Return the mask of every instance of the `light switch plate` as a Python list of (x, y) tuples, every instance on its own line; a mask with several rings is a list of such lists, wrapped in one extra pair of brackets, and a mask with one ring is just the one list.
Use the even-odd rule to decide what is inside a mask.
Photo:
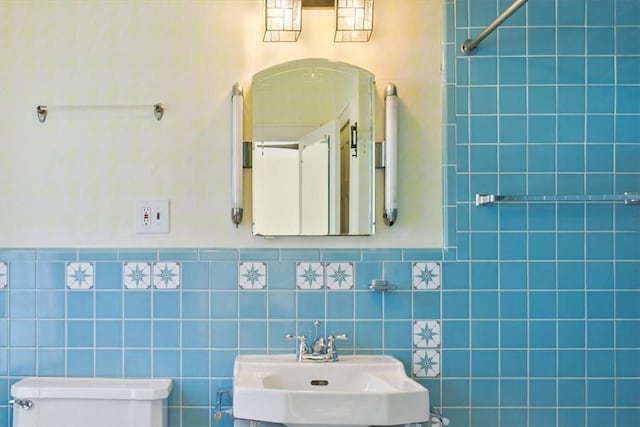
[(170, 221), (169, 212), (169, 200), (143, 200), (136, 203), (136, 233), (141, 234), (164, 233), (169, 233), (170, 229), (169, 225)]

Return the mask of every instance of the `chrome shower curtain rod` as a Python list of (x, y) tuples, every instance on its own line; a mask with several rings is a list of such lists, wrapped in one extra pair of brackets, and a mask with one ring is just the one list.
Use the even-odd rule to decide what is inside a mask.
[(480, 33), (475, 38), (466, 40), (461, 46), (461, 49), (464, 54), (469, 55), (473, 54), (479, 44), (499, 26), (525, 3), (528, 1), (526, 0), (516, 0), (513, 4), (506, 9), (491, 23)]

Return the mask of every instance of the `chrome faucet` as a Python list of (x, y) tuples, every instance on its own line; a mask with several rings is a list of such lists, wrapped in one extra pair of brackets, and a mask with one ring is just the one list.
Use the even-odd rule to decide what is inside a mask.
[(347, 334), (331, 335), (326, 337), (318, 336), (318, 329), (321, 323), (317, 320), (313, 322), (316, 329), (316, 337), (310, 347), (307, 343), (307, 337), (304, 335), (296, 336), (289, 334), (286, 335), (286, 339), (300, 341), (296, 351), (296, 359), (300, 362), (338, 362), (338, 353), (335, 345), (335, 341), (340, 340), (347, 340), (348, 338)]

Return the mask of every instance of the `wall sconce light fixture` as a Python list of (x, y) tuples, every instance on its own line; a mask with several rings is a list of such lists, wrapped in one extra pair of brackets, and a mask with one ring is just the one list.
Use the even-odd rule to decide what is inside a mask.
[(301, 32), (301, 16), (302, 0), (265, 0), (265, 31), (263, 41), (268, 42), (296, 42)]
[(231, 164), (232, 168), (231, 189), (231, 216), (232, 222), (237, 227), (242, 220), (243, 212), (243, 90), (241, 84), (237, 83), (232, 87), (232, 160)]
[(335, 5), (336, 28), (334, 42), (366, 42), (370, 39), (373, 29), (373, 6), (374, 0), (336, 0)]
[(373, 6), (374, 0), (265, 0), (265, 30), (263, 41), (268, 42), (296, 42), (301, 34), (301, 11), (303, 7), (314, 8), (322, 8), (335, 7), (335, 42), (364, 42), (369, 41), (373, 30)]
[(392, 82), (386, 86), (385, 95), (385, 189), (383, 218), (386, 225), (391, 226), (395, 223), (398, 215), (397, 182), (397, 149), (398, 137), (397, 114), (398, 104), (397, 91), (396, 87)]

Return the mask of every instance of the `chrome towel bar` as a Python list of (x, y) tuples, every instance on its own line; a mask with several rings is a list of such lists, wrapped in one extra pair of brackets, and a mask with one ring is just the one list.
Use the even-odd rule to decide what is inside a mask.
[(50, 105), (52, 106), (44, 105), (40, 105), (36, 106), (36, 111), (38, 119), (41, 123), (45, 123), (50, 109), (83, 109), (87, 110), (94, 109), (122, 109), (153, 108), (153, 113), (156, 120), (160, 121), (164, 115), (165, 109), (165, 105), (161, 103), (157, 103), (153, 105)]
[(624, 202), (625, 205), (631, 205), (640, 204), (640, 193), (626, 193), (619, 195), (504, 195), (482, 194), (475, 194), (475, 206), (486, 206), (501, 202), (619, 202)]

